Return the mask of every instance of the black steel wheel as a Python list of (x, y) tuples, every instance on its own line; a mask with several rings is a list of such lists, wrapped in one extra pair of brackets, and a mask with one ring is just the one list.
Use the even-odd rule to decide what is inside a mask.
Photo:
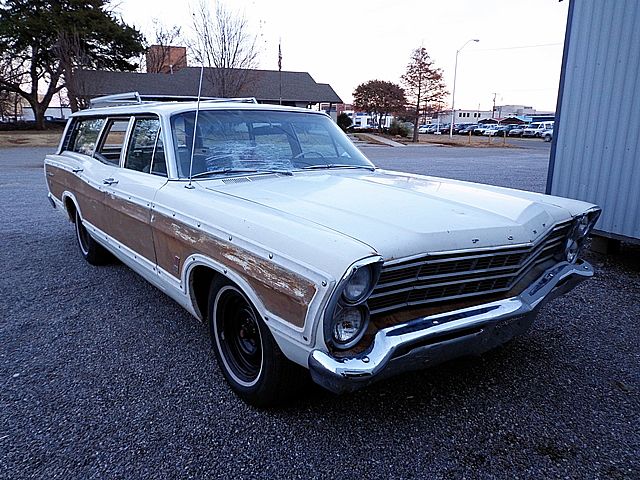
[(215, 337), (225, 368), (238, 384), (248, 387), (254, 385), (259, 378), (263, 363), (263, 348), (262, 339), (254, 311), (248, 303), (243, 294), (234, 286), (226, 285), (220, 289), (216, 298), (215, 308), (216, 310)]
[(74, 220), (77, 241), (82, 255), (89, 264), (96, 265), (102, 265), (107, 264), (111, 257), (108, 251), (94, 240), (83, 223), (82, 218), (76, 209)]
[(285, 402), (301, 386), (308, 375), (303, 369), (286, 358), (280, 349), (268, 328), (247, 297), (238, 286), (223, 277), (216, 277), (210, 286), (208, 321), (212, 344), (218, 365), (232, 390), (248, 403), (260, 407), (272, 406)]

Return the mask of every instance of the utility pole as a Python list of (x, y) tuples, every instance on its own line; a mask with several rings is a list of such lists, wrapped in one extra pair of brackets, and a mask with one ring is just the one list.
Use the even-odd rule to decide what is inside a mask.
[(466, 43), (461, 46), (456, 52), (454, 72), (454, 76), (452, 96), (451, 113), (450, 125), (449, 132), (449, 138), (452, 138), (453, 132), (453, 127), (455, 120), (455, 102), (456, 82), (457, 74), (458, 56), (460, 52), (468, 43), (473, 42), (479, 42), (479, 39), (469, 39)]
[(493, 103), (492, 118), (495, 118), (496, 102), (496, 98), (498, 93), (493, 93)]
[(279, 104), (282, 105), (282, 60), (281, 43), (281, 39), (279, 39), (278, 50), (278, 59), (279, 81)]

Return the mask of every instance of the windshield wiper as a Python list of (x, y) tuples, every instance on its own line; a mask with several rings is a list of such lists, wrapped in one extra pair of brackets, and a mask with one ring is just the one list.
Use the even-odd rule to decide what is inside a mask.
[(223, 169), (211, 170), (192, 175), (192, 179), (203, 177), (211, 175), (221, 174), (242, 173), (256, 173), (257, 171), (256, 169), (236, 168), (225, 168)]
[(211, 175), (219, 175), (241, 173), (272, 173), (290, 176), (294, 174), (290, 171), (281, 169), (260, 169), (238, 168), (226, 168), (220, 169), (207, 171), (196, 174), (191, 177), (193, 179), (200, 178)]
[(283, 175), (288, 176), (292, 176), (293, 172), (289, 170), (281, 169), (260, 169), (256, 171), (258, 172), (256, 173), (271, 173)]
[(316, 164), (318, 165), (313, 165), (301, 167), (301, 169), (305, 170), (310, 169), (323, 169), (344, 168), (365, 169), (371, 171), (375, 171), (375, 167), (371, 166), (360, 165), (338, 164)]

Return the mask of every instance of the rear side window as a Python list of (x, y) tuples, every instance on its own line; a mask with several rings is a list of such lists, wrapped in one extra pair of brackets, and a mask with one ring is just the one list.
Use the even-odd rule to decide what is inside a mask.
[(128, 129), (129, 119), (110, 119), (107, 124), (103, 138), (99, 146), (94, 155), (95, 157), (104, 162), (109, 164), (118, 165), (123, 148), (127, 130)]
[(82, 120), (77, 123), (71, 149), (72, 151), (87, 155), (92, 155), (94, 151), (99, 134), (104, 124), (105, 119), (92, 119)]

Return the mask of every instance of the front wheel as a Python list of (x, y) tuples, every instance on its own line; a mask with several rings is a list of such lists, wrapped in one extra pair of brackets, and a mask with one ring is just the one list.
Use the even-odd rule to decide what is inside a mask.
[(213, 280), (210, 288), (209, 315), (209, 326), (212, 344), (219, 367), (233, 391), (249, 404), (260, 407), (277, 405), (287, 400), (304, 381), (304, 372), (302, 368), (288, 360), (277, 345), (270, 331), (242, 291), (234, 284), (223, 278)]
[(76, 210), (75, 215), (75, 225), (77, 241), (82, 255), (89, 264), (94, 265), (103, 265), (109, 262), (110, 256), (107, 250), (95, 241), (91, 236), (84, 225), (78, 212)]

